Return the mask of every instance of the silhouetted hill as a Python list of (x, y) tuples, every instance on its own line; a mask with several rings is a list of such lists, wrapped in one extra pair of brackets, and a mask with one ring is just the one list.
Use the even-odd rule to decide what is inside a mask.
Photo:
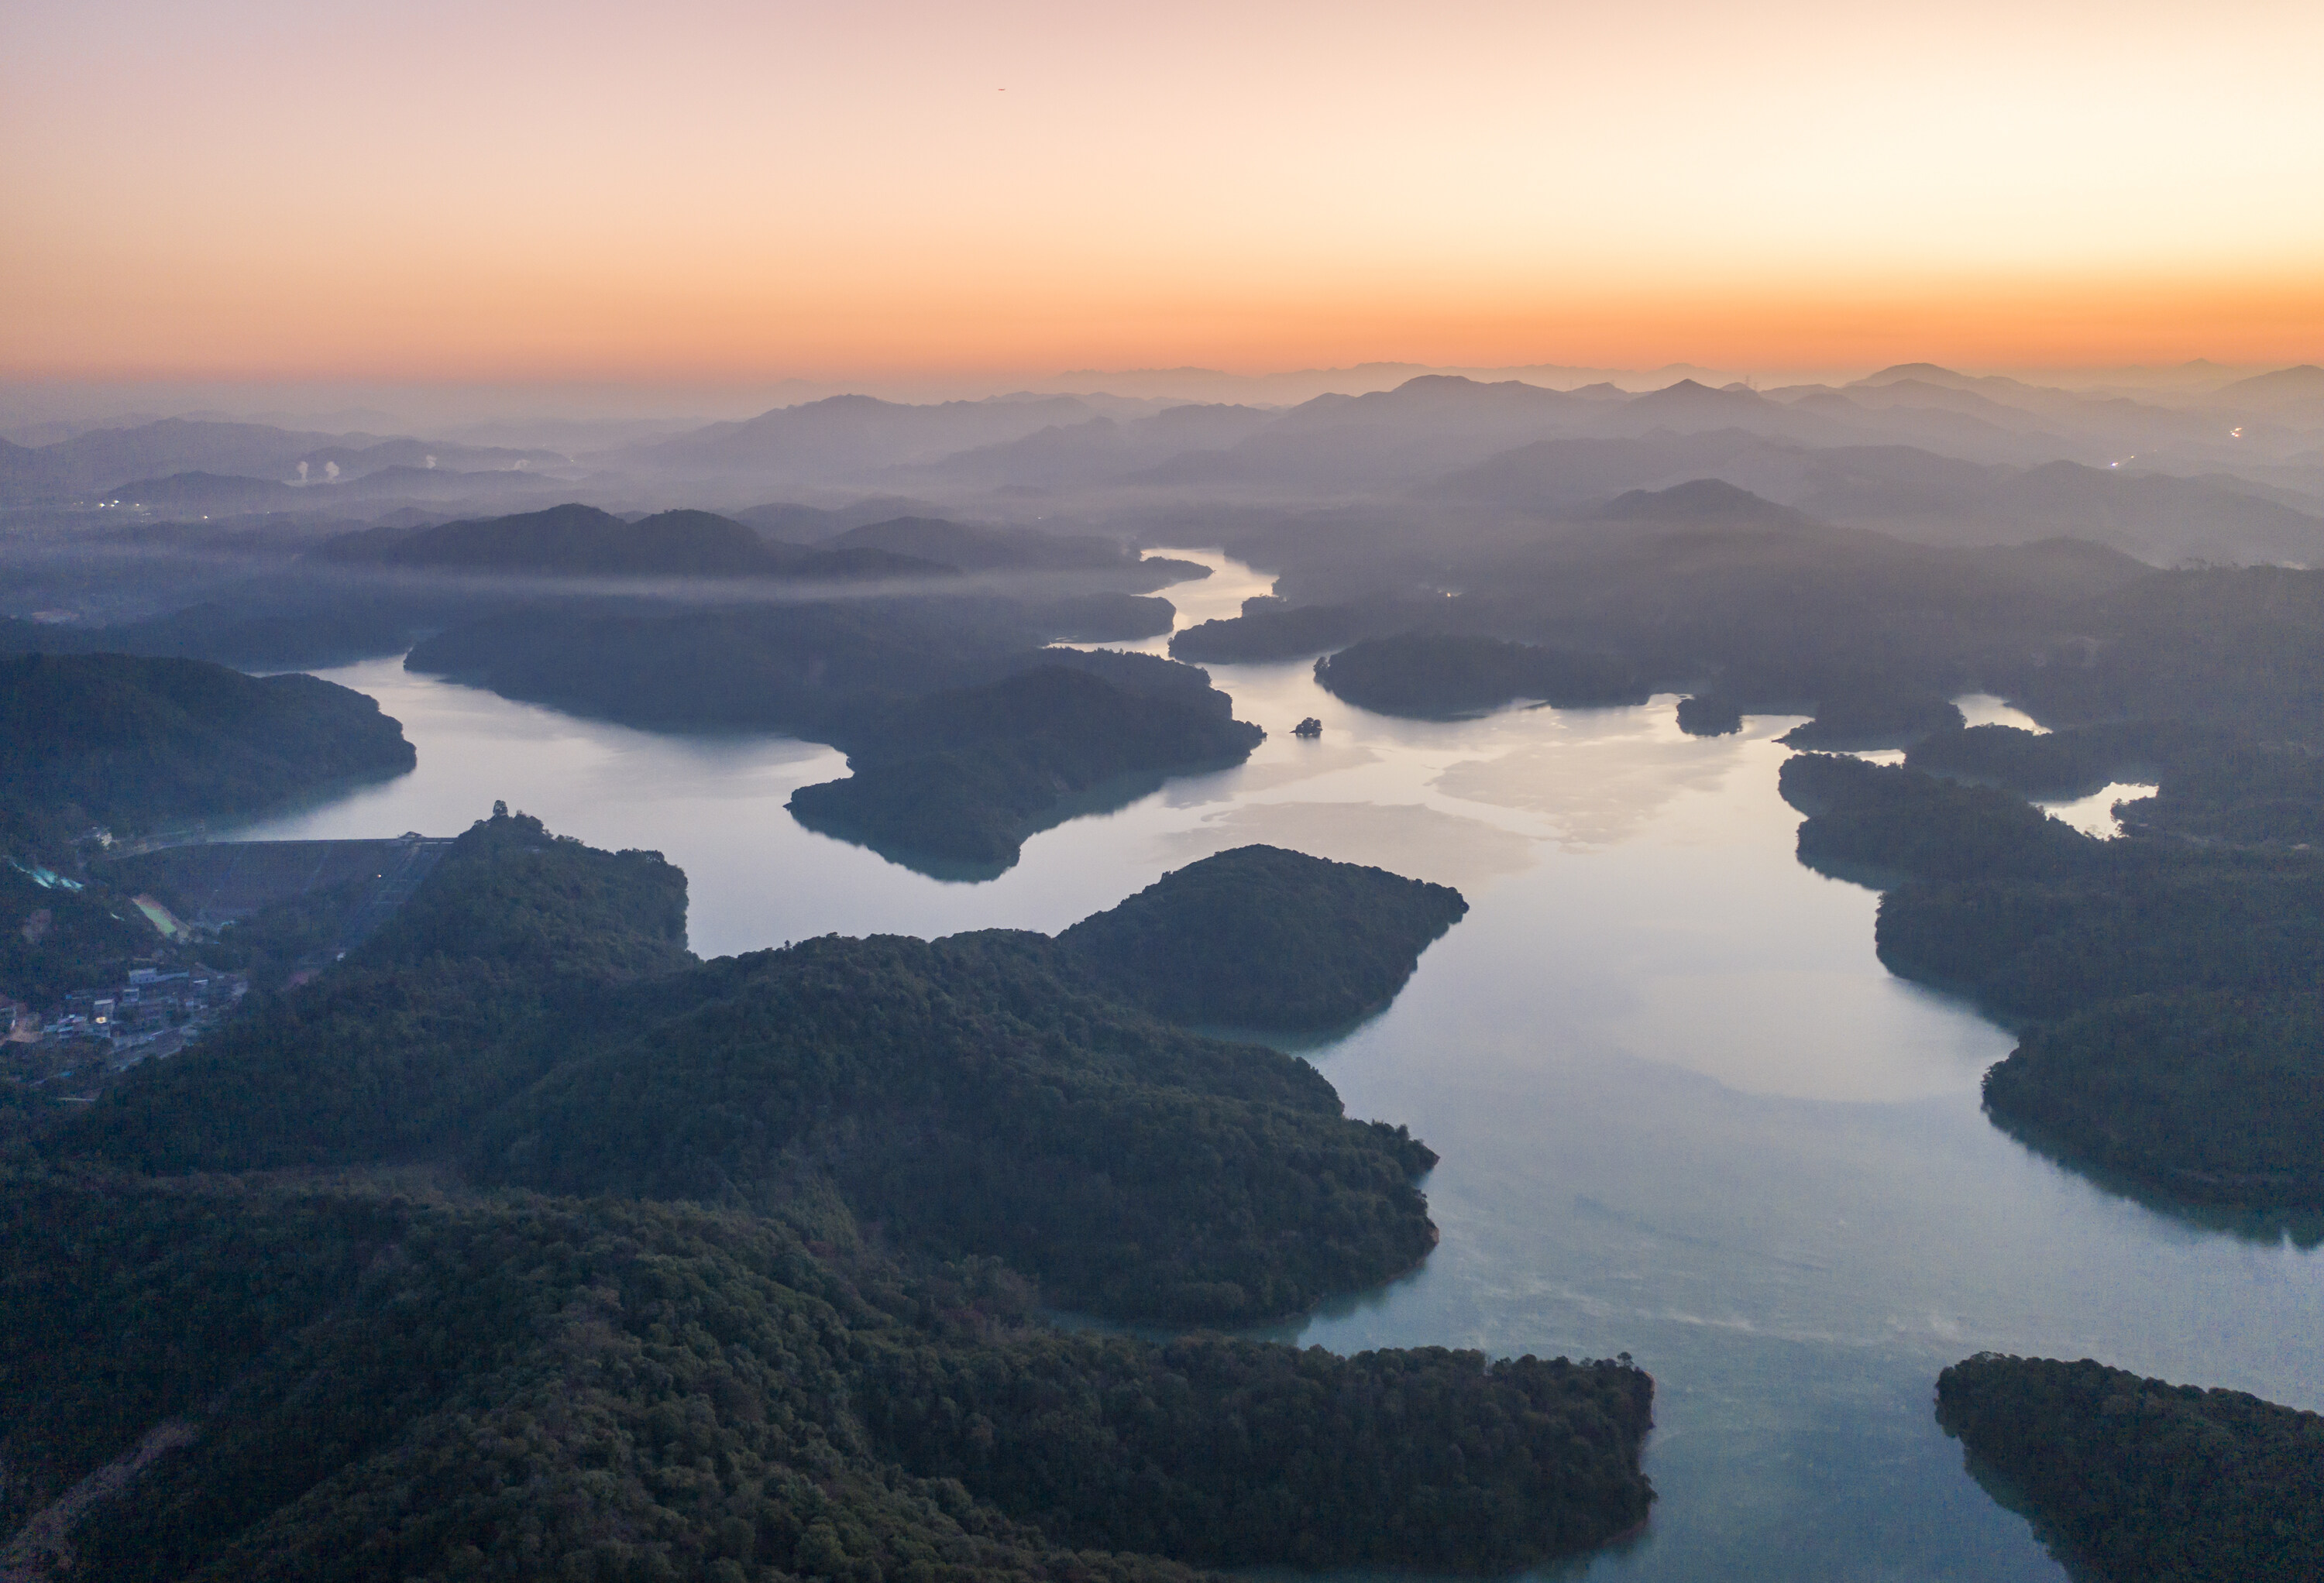
[[(2324, 866), (2305, 847), (2231, 845), (2231, 841), (2324, 824), (2324, 776), (2306, 753), (2273, 765), (2247, 748), (2204, 757), (2197, 736), (2165, 729), (2152, 751), (2184, 819), (2213, 812), (2204, 841), (2087, 838), (1997, 787), (1955, 785), (1907, 768), (1814, 755), (1793, 759), (1781, 772), (1783, 795), (1810, 816), (1798, 836), (1803, 863), (1886, 886), (1876, 929), (1880, 959), (1897, 973), (1967, 994), (2024, 1030), (2019, 1048), (1986, 1075), (1985, 1104), (1997, 1119), (2042, 1146), (2139, 1180), (2180, 1200), (2311, 1207), (2324, 1202), (2324, 1107), (2317, 1103), (2319, 1017), (2324, 1017)], [(1967, 759), (2045, 779), (2057, 766), (1990, 738)], [(2059, 750), (2061, 762), (2124, 751), (2136, 727)]]
[(322, 447), (351, 441), (372, 442), (374, 436), (346, 437), (282, 429), (262, 424), (167, 419), (124, 428), (98, 428), (37, 448), (14, 447), (0, 453), (0, 483), (17, 494), (46, 492), (62, 494), (105, 491), (125, 481), (158, 478), (187, 471), (278, 479), (289, 477), (301, 457)]
[(879, 700), (990, 680), (1034, 662), (1039, 639), (1014, 606), (853, 600), (685, 610), (615, 601), (544, 603), (453, 627), (414, 646), (405, 663), (413, 671), (443, 675), (521, 699), (652, 728), (737, 727), (783, 730), (824, 739)]
[(850, 529), (824, 541), (824, 548), (834, 550), (870, 548), (945, 563), (967, 571), (1002, 568), (1073, 569), (1117, 567), (1133, 561), (1135, 557), (1112, 539), (1056, 535), (1028, 528), (1000, 528), (920, 517), (903, 517)]
[(2071, 1148), (2078, 1156), (2149, 1183), (2181, 1199), (2247, 1204), (2324, 1205), (2324, 995), (2309, 993), (2193, 992), (2126, 998), (2034, 1029), (1984, 1081), (1985, 1102), (1995, 1115)]
[(2048, 723), (2061, 724), (2128, 720), (2171, 720), (2238, 730), (2246, 735), (2324, 746), (2324, 572), (2255, 566), (2157, 572), (2103, 592), (2078, 607), (2061, 612), (2050, 635), (2026, 647), (2016, 663), (1992, 667), (1992, 682)]
[(1904, 747), (1962, 731), (1966, 721), (1960, 710), (1950, 699), (1932, 694), (1831, 690), (1815, 701), (1812, 719), (1777, 739), (1786, 746), (1831, 751), (1858, 751)]
[(906, 405), (860, 395), (843, 395), (772, 410), (742, 423), (718, 424), (626, 454), (641, 465), (661, 469), (729, 474), (842, 477), (901, 464), (932, 462), (963, 449), (1015, 439), (1056, 424), (1083, 421), (1094, 414), (1090, 405), (1072, 396)]
[(1750, 522), (1788, 527), (1807, 525), (1811, 521), (1801, 513), (1775, 504), (1743, 489), (1711, 477), (1684, 482), (1662, 490), (1629, 490), (1601, 508), (1595, 515), (1605, 520), (1681, 523)]
[(847, 544), (835, 553), (768, 541), (743, 523), (703, 511), (669, 511), (633, 522), (586, 504), (567, 504), (535, 512), (454, 522), (409, 531), (378, 530), (336, 541), (321, 552), (326, 558), (445, 570), (607, 576), (743, 576), (837, 577), (947, 575), (954, 567), (880, 548)]
[(1692, 475), (1727, 483), (1820, 520), (1880, 530), (1919, 542), (1963, 547), (2073, 537), (2166, 565), (2191, 557), (2236, 561), (2324, 559), (2324, 518), (2226, 474), (2181, 477), (2053, 460), (2032, 466), (1995, 465), (1935, 454), (1927, 444), (1809, 446), (1721, 428), (1636, 437), (1558, 437), (1516, 448), (1425, 483), (1416, 492), (1422, 500), (1500, 507), (1567, 518), (1582, 517), (1610, 492), (1661, 488)]
[(742, 509), (726, 513), (771, 538), (793, 543), (814, 544), (855, 527), (900, 517), (933, 515), (937, 509), (929, 502), (903, 496), (879, 495), (864, 497), (844, 507), (828, 510), (791, 502), (778, 502)]
[(2284, 407), (2324, 404), (2324, 368), (2309, 363), (2234, 382), (2213, 394), (2214, 402), (2268, 410)]
[(273, 480), (196, 471), (134, 480), (114, 486), (110, 492), (125, 504), (159, 511), (237, 512), (294, 509), (307, 502), (297, 486)]

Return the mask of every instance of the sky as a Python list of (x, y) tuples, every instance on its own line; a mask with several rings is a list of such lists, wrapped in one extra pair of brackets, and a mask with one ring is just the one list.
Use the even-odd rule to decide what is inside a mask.
[(1923, 357), (1966, 368), (2324, 362), (2324, 5), (1748, 0), (1095, 4), (530, 0), (8, 0), (0, 23), (0, 376), (672, 380), (1182, 366), (1254, 372), (1386, 360), (1464, 365), (1868, 367)]

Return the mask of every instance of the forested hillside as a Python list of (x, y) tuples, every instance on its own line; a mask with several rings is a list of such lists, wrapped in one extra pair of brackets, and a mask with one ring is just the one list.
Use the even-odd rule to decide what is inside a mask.
[(941, 692), (865, 713), (836, 732), (850, 751), (850, 778), (798, 789), (788, 803), (800, 822), (898, 856), (1004, 866), (1016, 861), (1025, 837), (1065, 800), (1134, 777), (1124, 796), (1141, 795), (1167, 773), (1240, 762), (1265, 734), (1257, 727), (1233, 719), (1228, 697), (1202, 685), (1202, 673), (1148, 660), (1155, 667), (1178, 671), (1195, 686), (1147, 687), (1139, 677), (1109, 676), (1084, 667), (1046, 664), (982, 686)]
[(1317, 682), (1334, 695), (1379, 713), (1427, 717), (1451, 716), (1490, 708), (1515, 699), (1536, 700), (1566, 708), (1644, 703), (1648, 693), (1635, 666), (1623, 658), (1449, 633), (1411, 632), (1365, 640), (1317, 660), (1314, 670)]
[(1947, 1368), (1937, 1382), (1939, 1419), (1976, 1455), (2024, 1492), (2040, 1521), (2064, 1539), (2078, 1560), (2103, 1583), (2289, 1583), (2324, 1575), (2324, 1417), (2266, 1403), (2244, 1393), (2171, 1385), (2086, 1360), (2075, 1363), (1984, 1354)]
[(1172, 873), (1107, 911), (1082, 920), (1057, 937), (1067, 961), (1123, 999), (1177, 1023), (1311, 1031), (1343, 1024), (1387, 1004), (1406, 983), (1421, 952), (1466, 913), (1467, 902), (1452, 888), (1264, 845), (1231, 850)]
[[(1218, 971), (1194, 942), (1271, 949), (1309, 1008), (1393, 988), (1464, 905), (1451, 890), (1263, 848), (1222, 855), (1169, 878), (1079, 938), (990, 931), (939, 941), (831, 938), (701, 964), (684, 950), (684, 877), (652, 853), (597, 851), (500, 814), (464, 834), (390, 922), (310, 984), (261, 995), (207, 1044), (143, 1069), (17, 1159), (0, 1205), (0, 1509), (14, 1568), (71, 1557), (71, 1577), (109, 1580), (505, 1577), (1169, 1583), (1188, 1567), (1394, 1565), (1502, 1572), (1593, 1546), (1642, 1522), (1654, 1494), (1637, 1468), (1653, 1385), (1627, 1361), (1576, 1364), (1429, 1349), (1339, 1357), (1255, 1342), (1057, 1333), (1032, 1321), (1037, 1301), (1150, 1322), (1250, 1322), (1382, 1280), (1424, 1258), (1435, 1238), (1415, 1181), (1435, 1157), (1401, 1127), (1348, 1120), (1328, 1081), (1295, 1056), (1194, 1035), (1118, 998)], [(1129, 925), (1161, 955), (1121, 977)]]
[(522, 1198), (457, 1206), (366, 1192), (16, 1177), (0, 1200), (8, 1324), (0, 1328), (0, 1526), (15, 1532), (11, 1567), (70, 1555), (72, 1577), (91, 1582), (477, 1577), (927, 1583), (1169, 1583), (1184, 1565), (1420, 1563), (1448, 1570), (1507, 1570), (1600, 1542), (1643, 1519), (1653, 1493), (1636, 1468), (1652, 1385), (1627, 1364), (1500, 1363), (1440, 1350), (1338, 1358), (1259, 1343), (1062, 1337), (1024, 1325), (1024, 1293), (990, 1264), (907, 1267), (883, 1260), (828, 1217), (812, 1226), (684, 1206)]
[(253, 678), (207, 662), (111, 654), (51, 655), (0, 656), (0, 737), (8, 746), (0, 762), (0, 844), (38, 851), (69, 842), (92, 823), (127, 835), (170, 824), (250, 814), (337, 782), (395, 775), (411, 768), (417, 758), (398, 724), (365, 695), (302, 674)]
[[(1330, 1083), (1294, 1056), (1195, 1036), (1135, 1008), (1232, 1007), (1249, 987), (1205, 953), (1213, 942), (1264, 943), (1301, 996), (1286, 1008), (1314, 1017), (1384, 999), (1464, 905), (1444, 888), (1263, 849), (1206, 860), (1065, 940), (994, 931), (939, 942), (830, 939), (697, 965), (683, 950), (684, 877), (651, 853), (595, 851), (521, 815), (498, 815), (466, 833), (390, 924), (311, 985), (261, 1000), (213, 1039), (108, 1093), (53, 1140), (51, 1156), (159, 1173), (438, 1162), (480, 1183), (767, 1207), (833, 1192), (902, 1247), (936, 1256), (995, 1256), (1040, 1281), (1054, 1301), (1126, 1317), (1246, 1323), (1386, 1279), (1423, 1259), (1435, 1238), (1414, 1181), (1435, 1157), (1400, 1128), (1346, 1119)], [(1159, 953), (1117, 989), (1131, 924)], [(1197, 988), (1167, 995), (1172, 975)]]
[(65, 1133), (61, 1147), (143, 1172), (254, 1170), (433, 1157), (480, 1112), (542, 1074), (573, 1039), (601, 1018), (616, 987), (684, 967), (684, 876), (651, 853), (595, 851), (520, 815), (496, 817), (471, 828), (389, 923), (310, 987), (255, 1001), (212, 1039), (116, 1088)]
[[(2249, 1204), (2324, 1204), (2324, 1107), (2318, 1103), (2319, 1004), (2324, 1006), (2324, 860), (2284, 837), (2318, 817), (2313, 800), (2236, 796), (2254, 778), (2249, 757), (2198, 750), (2203, 739), (2174, 732), (2065, 742), (2054, 750), (1987, 735), (1970, 751), (1916, 748), (1916, 760), (1981, 766), (2034, 785), (2118, 768), (2134, 750), (2163, 766), (2163, 794), (2125, 808), (2157, 806), (2183, 820), (2225, 805), (2259, 842), (2239, 845), (2170, 832), (2107, 842), (2088, 838), (1998, 787), (1943, 781), (1912, 768), (1812, 754), (1791, 759), (1781, 772), (1784, 796), (1810, 816), (1797, 838), (1803, 862), (1886, 886), (1876, 928), (1881, 960), (1900, 974), (1966, 992), (2024, 1031), (2020, 1047), (1986, 1076), (1986, 1102), (1995, 1117), (2074, 1154), (2189, 1199)], [(2259, 759), (2298, 791), (2309, 760), (2294, 749), (2273, 749)]]

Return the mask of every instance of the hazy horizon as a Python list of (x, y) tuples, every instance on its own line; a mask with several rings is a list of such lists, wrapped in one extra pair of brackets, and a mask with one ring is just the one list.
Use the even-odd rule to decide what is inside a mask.
[[(1801, 385), (1844, 386), (1893, 368), (1934, 360), (1908, 357), (1884, 364), (1821, 368), (1722, 368), (1683, 360), (1646, 369), (1551, 364), (1433, 364), (1379, 359), (1326, 368), (1240, 370), (1195, 366), (925, 376), (775, 377), (714, 382), (633, 379), (504, 381), (379, 381), (347, 379), (143, 379), (61, 376), (0, 376), (0, 433), (47, 424), (100, 424), (164, 418), (217, 419), (345, 432), (390, 426), (468, 426), (529, 421), (616, 424), (661, 423), (672, 429), (742, 419), (842, 395), (863, 395), (905, 406), (1052, 395), (1109, 396), (1130, 400), (1289, 407), (1323, 394), (1359, 395), (1389, 389), (1415, 376), (1448, 375), (1569, 391), (1600, 382), (1644, 394), (1688, 379), (1713, 386), (1741, 382), (1763, 391)], [(2191, 397), (2292, 364), (2273, 362), (2230, 364), (2194, 357), (2179, 364), (2044, 367), (2026, 365), (1940, 365), (1965, 377), (2013, 379), (2061, 390)]]
[(2324, 189), (2324, 102), (2312, 90), (2324, 13), (2277, 0), (2201, 15), (2158, 4), (1857, 7), (1805, 0), (1747, 10), (1670, 0), (1617, 14), (1485, 0), (1448, 7), (1194, 5), (1146, 13), (1028, 3), (964, 13), (911, 0), (835, 11), (702, 1), (647, 14), (601, 5), (329, 11), (253, 0), (229, 10), (30, 0), (12, 9), (0, 67), (10, 236), (0, 254), (0, 375), (440, 381), (928, 381), (1070, 368), (1328, 369), (1382, 358), (1440, 366), (1868, 368), (1917, 359), (1983, 367), (2295, 364), (2324, 357), (2324, 210), (2296, 197)]

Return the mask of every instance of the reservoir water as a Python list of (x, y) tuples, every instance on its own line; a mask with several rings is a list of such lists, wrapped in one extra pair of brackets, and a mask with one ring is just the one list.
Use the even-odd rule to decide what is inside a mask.
[[(1666, 696), (1637, 709), (1507, 711), (1468, 722), (1416, 723), (1365, 713), (1321, 692), (1305, 664), (1209, 667), (1268, 738), (1243, 767), (1174, 781), (1130, 805), (1039, 833), (998, 880), (946, 884), (798, 827), (783, 808), (791, 789), (845, 773), (838, 752), (786, 739), (667, 737), (583, 720), (405, 673), (391, 659), (322, 673), (376, 697), (420, 750), (413, 774), (235, 833), (265, 838), (456, 833), (501, 799), (596, 846), (657, 848), (688, 874), (692, 945), (709, 956), (831, 933), (939, 934), (992, 925), (1056, 930), (1207, 852), (1261, 841), (1459, 885), (1473, 905), (1388, 1011), (1337, 1041), (1306, 1050), (1358, 1115), (1407, 1122), (1443, 1156), (1426, 1185), (1443, 1243), (1418, 1274), (1269, 1332), (1338, 1350), (1442, 1344), (1501, 1354), (1633, 1355), (1658, 1381), (1647, 1465), (1661, 1498), (1644, 1532), (1563, 1572), (1595, 1579), (2015, 1579), (2065, 1577), (2027, 1523), (1979, 1486), (1931, 1413), (1936, 1372), (1978, 1349), (2080, 1358), (2324, 1409), (2324, 1226), (2280, 1219), (2195, 1214), (2144, 1202), (2029, 1150), (1983, 1118), (1978, 1080), (2014, 1041), (1961, 1004), (1892, 978), (1873, 954), (1874, 893), (1810, 872), (1793, 858), (1798, 817), (1775, 795), (1784, 721), (1755, 720), (1740, 737), (1687, 739)], [(1213, 554), (1174, 550), (1220, 568), (1209, 582), (1170, 590), (1184, 623), (1231, 612), (1264, 581)], [(2067, 811), (2100, 833), (2120, 787)], [(1324, 734), (1302, 741), (1288, 728), (1312, 713)], [(1971, 719), (2011, 719), (1986, 699)]]

